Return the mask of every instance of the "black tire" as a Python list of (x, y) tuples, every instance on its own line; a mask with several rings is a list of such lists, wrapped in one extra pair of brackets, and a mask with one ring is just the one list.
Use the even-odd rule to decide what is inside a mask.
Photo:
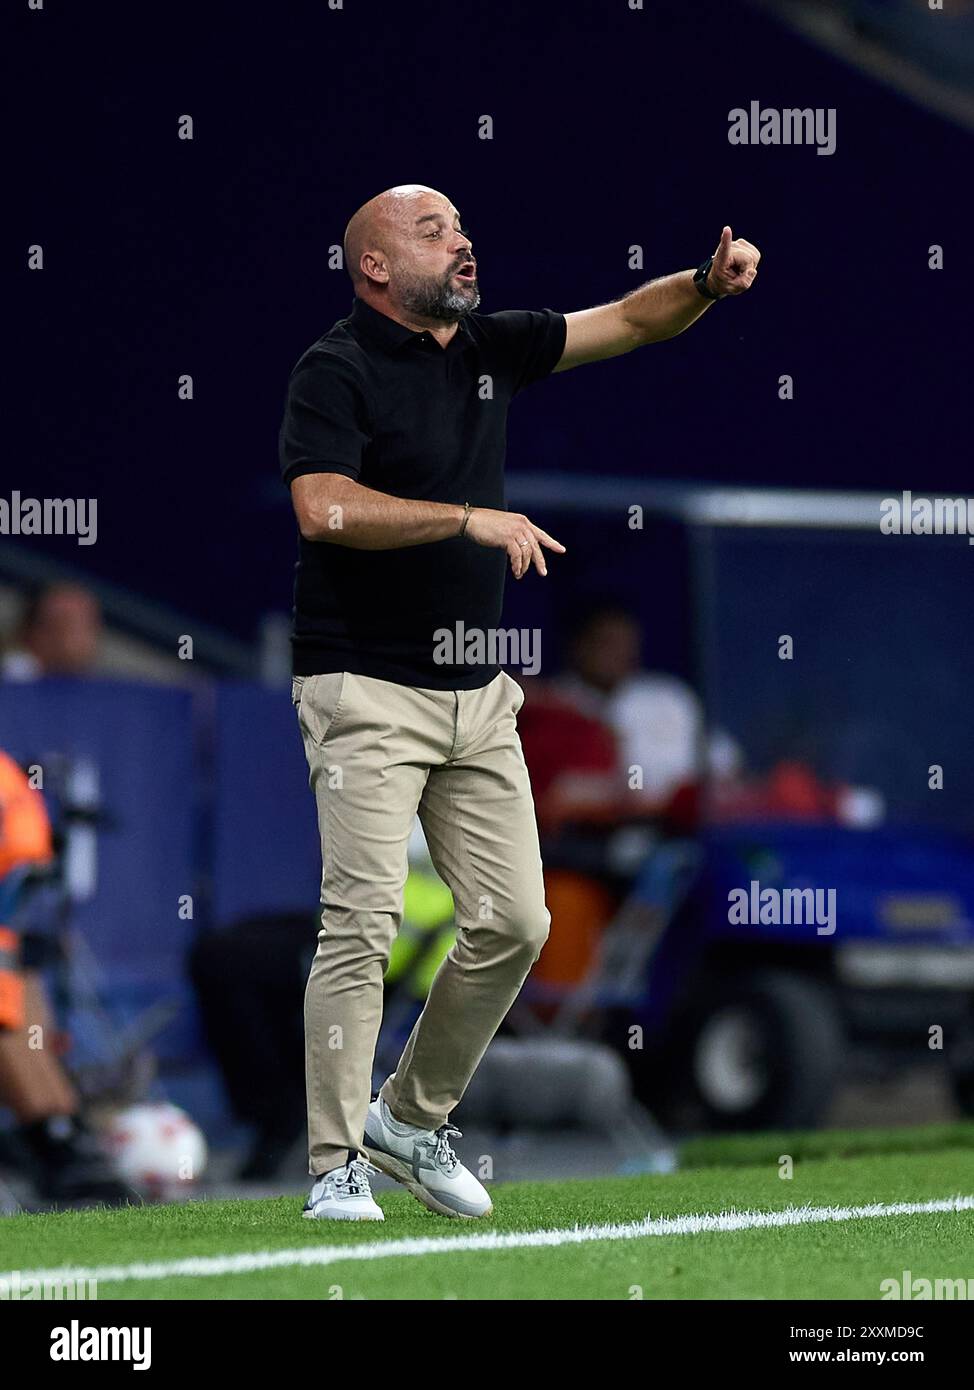
[(692, 1128), (731, 1130), (811, 1128), (820, 1122), (831, 1101), (842, 1059), (843, 1035), (833, 991), (817, 981), (783, 971), (768, 969), (727, 981), (693, 1009), (671, 1038), (666, 1050), (665, 1111), (680, 1124)]

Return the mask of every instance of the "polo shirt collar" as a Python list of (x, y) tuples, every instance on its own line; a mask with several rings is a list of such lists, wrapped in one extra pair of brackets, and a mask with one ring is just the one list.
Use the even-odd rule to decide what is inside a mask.
[[(355, 326), (373, 340), (393, 351), (400, 349), (408, 342), (422, 338), (423, 330), (413, 330), (387, 315), (375, 309), (357, 295), (354, 299), (350, 319)], [(458, 333), (450, 343), (451, 348), (462, 335), (463, 339), (470, 340), (470, 331), (464, 317), (458, 322)]]

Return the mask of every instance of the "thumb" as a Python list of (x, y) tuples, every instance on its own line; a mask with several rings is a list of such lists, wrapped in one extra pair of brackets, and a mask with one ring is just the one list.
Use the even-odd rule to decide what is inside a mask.
[(732, 238), (732, 231), (731, 227), (725, 225), (722, 231), (718, 246), (714, 254), (714, 261), (722, 266), (728, 257)]

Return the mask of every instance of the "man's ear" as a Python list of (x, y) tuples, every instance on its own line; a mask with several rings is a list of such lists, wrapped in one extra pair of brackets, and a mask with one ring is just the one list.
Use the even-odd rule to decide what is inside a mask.
[(367, 252), (362, 257), (361, 266), (363, 273), (369, 279), (381, 283), (387, 283), (389, 279), (389, 271), (383, 260)]

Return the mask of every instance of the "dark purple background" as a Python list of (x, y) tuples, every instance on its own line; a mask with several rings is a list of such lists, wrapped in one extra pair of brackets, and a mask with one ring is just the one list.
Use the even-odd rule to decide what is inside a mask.
[[(99, 497), (99, 544), (86, 550), (58, 538), (44, 543), (58, 557), (250, 638), (262, 610), (288, 608), (294, 545), (286, 494), (276, 481), (276, 437), (288, 371), (305, 346), (350, 308), (350, 282), (325, 262), (352, 211), (375, 192), (398, 182), (426, 182), (451, 196), (473, 233), (486, 311), (510, 307), (582, 308), (617, 296), (654, 275), (694, 265), (712, 249), (725, 220), (764, 251), (760, 283), (745, 300), (719, 305), (685, 338), (543, 383), (523, 396), (510, 415), (510, 468), (793, 485), (963, 490), (969, 483), (969, 372), (961, 326), (970, 284), (958, 187), (971, 168), (971, 138), (730, 0), (649, 0), (641, 13), (620, 0), (382, 4), (353, 0), (334, 12), (322, 1), (255, 6), (182, 0), (72, 4), (49, 0), (44, 11), (14, 17), (20, 41), (10, 85), (14, 116), (7, 227), (10, 264), (23, 265), (29, 243), (44, 244), (44, 272), (13, 274), (17, 313), (5, 487), (31, 495)], [(828, 158), (807, 147), (731, 147), (726, 113), (755, 99), (767, 106), (837, 107), (838, 149)], [(927, 270), (927, 246), (944, 244), (947, 270)], [(177, 377), (193, 374), (195, 401), (177, 400)], [(794, 375), (796, 400), (776, 399), (780, 374)], [(629, 244), (644, 246), (645, 271), (627, 269)], [(176, 139), (180, 114), (194, 116), (194, 141)], [(481, 114), (494, 117), (494, 141), (476, 138)]]

